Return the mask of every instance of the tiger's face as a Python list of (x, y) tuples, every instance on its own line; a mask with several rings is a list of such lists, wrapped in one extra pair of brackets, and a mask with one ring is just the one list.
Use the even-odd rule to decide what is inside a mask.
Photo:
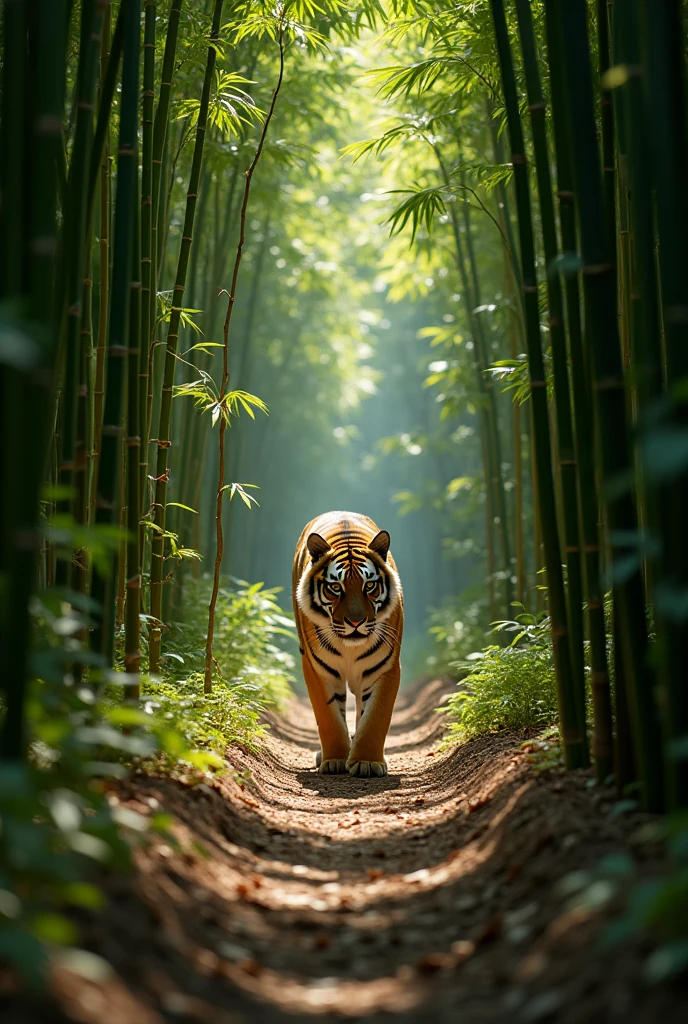
[(389, 533), (381, 530), (367, 547), (352, 548), (348, 545), (341, 550), (333, 549), (319, 534), (310, 534), (307, 543), (313, 562), (303, 581), (306, 586), (300, 588), (300, 604), (307, 615), (319, 626), (347, 645), (359, 644), (381, 627), (381, 623), (387, 618), (396, 602), (397, 588), (393, 573), (386, 561), (389, 548)]

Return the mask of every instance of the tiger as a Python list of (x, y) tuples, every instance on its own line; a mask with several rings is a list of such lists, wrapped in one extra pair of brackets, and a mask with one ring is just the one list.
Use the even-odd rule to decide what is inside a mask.
[[(390, 552), (390, 535), (363, 514), (335, 511), (316, 516), (304, 529), (297, 545), (293, 566), (293, 604), (305, 682), (317, 724), (321, 748), (316, 755), (316, 767), (321, 774), (346, 774), (363, 777), (387, 775), (384, 747), (400, 682), (400, 651), (403, 628), (403, 595), (398, 571)], [(356, 725), (353, 737), (349, 735), (346, 720), (347, 683), (356, 700)]]

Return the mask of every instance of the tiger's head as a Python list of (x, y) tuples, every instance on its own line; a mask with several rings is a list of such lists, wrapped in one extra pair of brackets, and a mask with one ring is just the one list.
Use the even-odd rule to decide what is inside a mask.
[(301, 609), (318, 627), (348, 645), (361, 643), (374, 632), (385, 632), (384, 623), (396, 606), (401, 590), (398, 575), (387, 560), (390, 543), (390, 534), (382, 529), (366, 546), (353, 546), (347, 543), (333, 547), (318, 533), (311, 533), (306, 540), (312, 562), (304, 570), (298, 589), (298, 602)]

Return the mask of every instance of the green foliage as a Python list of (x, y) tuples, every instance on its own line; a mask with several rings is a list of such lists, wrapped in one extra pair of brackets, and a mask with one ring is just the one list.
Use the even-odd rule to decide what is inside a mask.
[[(272, 705), (278, 706), (289, 696), (294, 660), (293, 654), (288, 648), (294, 644), (295, 634), (293, 618), (285, 616), (276, 600), (281, 588), (267, 588), (261, 583), (251, 584), (224, 578), (218, 595), (214, 644), (217, 678), (229, 687), (237, 687), (263, 706)], [(210, 577), (196, 581), (188, 581), (184, 596), (185, 620), (171, 625), (168, 643), (168, 671), (172, 679), (202, 671), (205, 648), (207, 624), (207, 610), (211, 586)], [(237, 723), (237, 731), (244, 727)]]
[(468, 662), (472, 665), (469, 675), (459, 684), (459, 691), (450, 698), (446, 711), (450, 721), (449, 738), (465, 739), (490, 732), (549, 726), (557, 721), (558, 713), (550, 625), (548, 618), (537, 624), (531, 616), (521, 615), (519, 621), (499, 622), (496, 630), (516, 633), (508, 647), (492, 645)]
[(253, 420), (255, 417), (254, 408), (268, 415), (267, 405), (258, 397), (242, 390), (231, 390), (221, 396), (219, 390), (210, 374), (201, 370), (201, 376), (196, 380), (174, 386), (174, 397), (190, 397), (194, 399), (194, 404), (204, 412), (211, 412), (211, 426), (215, 426), (221, 416), (229, 426), (231, 422), (231, 416), (238, 417), (243, 409)]

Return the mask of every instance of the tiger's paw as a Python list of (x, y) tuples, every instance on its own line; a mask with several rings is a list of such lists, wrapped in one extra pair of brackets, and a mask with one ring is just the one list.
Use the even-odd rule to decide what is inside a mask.
[(345, 758), (338, 759), (324, 759), (320, 758), (317, 765), (319, 774), (347, 774), (347, 763)]
[(383, 760), (379, 761), (353, 760), (350, 759), (347, 763), (347, 769), (350, 775), (358, 777), (384, 777), (387, 773), (387, 763)]

